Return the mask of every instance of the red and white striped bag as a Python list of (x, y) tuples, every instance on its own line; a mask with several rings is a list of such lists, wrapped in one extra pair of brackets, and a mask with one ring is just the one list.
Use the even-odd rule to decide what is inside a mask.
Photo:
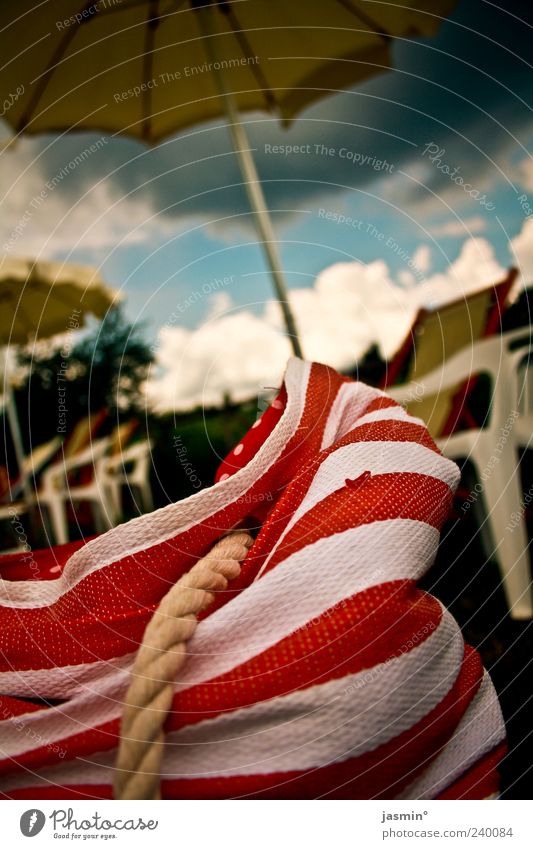
[[(121, 711), (135, 652), (152, 613), (167, 590), (226, 531), (252, 516), (263, 524), (237, 579), (204, 615), (189, 645), (188, 658), (176, 684), (173, 708), (166, 724), (167, 743), (162, 772), (162, 791), (165, 798), (484, 798), (498, 791), (497, 766), (505, 751), (505, 733), (497, 696), (476, 652), (465, 644), (456, 622), (436, 599), (415, 585), (433, 561), (459, 475), (456, 465), (441, 456), (424, 426), (381, 392), (342, 377), (328, 367), (290, 360), (280, 395), (222, 465), (215, 485), (179, 502), (118, 527), (84, 545), (76, 544), (33, 556), (46, 580), (2, 580), (0, 591), (0, 789), (6, 798), (110, 798)], [(4, 561), (4, 578), (25, 574), (20, 560)]]

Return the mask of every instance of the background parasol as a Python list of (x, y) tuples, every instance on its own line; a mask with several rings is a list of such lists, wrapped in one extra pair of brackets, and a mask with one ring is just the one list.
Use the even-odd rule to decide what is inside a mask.
[(4, 403), (12, 436), (19, 471), (22, 476), (21, 485), (26, 496), (30, 495), (26, 469), (25, 454), (16, 407), (8, 374), (8, 352), (11, 345), (19, 345), (65, 333), (83, 326), (89, 313), (101, 319), (118, 299), (118, 293), (106, 286), (95, 269), (90, 267), (51, 261), (35, 261), (19, 258), (4, 257), (0, 262), (0, 350), (2, 358), (1, 367)]

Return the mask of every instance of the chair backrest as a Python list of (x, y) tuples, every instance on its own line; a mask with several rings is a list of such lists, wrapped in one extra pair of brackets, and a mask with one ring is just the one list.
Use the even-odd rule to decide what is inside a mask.
[[(96, 440), (95, 437), (107, 418), (107, 412), (104, 408), (94, 413), (81, 419), (76, 423), (73, 429), (64, 442), (60, 451), (53, 452), (46, 459), (47, 464), (54, 456), (54, 465), (64, 467), (67, 462), (73, 459), (73, 464), (67, 466), (71, 473), (68, 479), (72, 482), (79, 479), (79, 470), (84, 467), (79, 463), (80, 457), (86, 456), (90, 459), (84, 464), (87, 468), (82, 476), (85, 483), (94, 476), (90, 470), (92, 458), (102, 450), (100, 446), (104, 443), (104, 439)], [(106, 443), (109, 447), (109, 439), (105, 439)]]
[(69, 458), (76, 455), (87, 447), (94, 438), (97, 432), (103, 424), (107, 416), (107, 411), (103, 409), (78, 421), (65, 441), (62, 453), (64, 458)]
[[(511, 390), (514, 394), (514, 405), (519, 415), (526, 418), (530, 421), (533, 419), (533, 326), (527, 326), (509, 331), (502, 337), (506, 345), (507, 358), (511, 365)], [(533, 442), (533, 432), (531, 438)]]
[(51, 459), (56, 453), (62, 441), (60, 436), (56, 436), (47, 442), (40, 445), (33, 449), (29, 455), (24, 458), (22, 473), (28, 477), (35, 477)]
[(490, 412), (487, 425), (497, 433), (503, 430), (513, 414), (527, 415), (532, 413), (532, 399), (529, 389), (533, 368), (533, 337), (531, 328), (524, 328), (501, 335), (494, 335), (465, 346), (418, 381), (390, 388), (387, 392), (396, 400), (406, 406), (413, 406), (413, 413), (423, 419), (419, 411), (426, 398), (435, 399), (441, 394), (447, 395), (458, 382), (470, 382), (473, 376), (483, 374), (490, 378)]
[(0, 464), (0, 503), (9, 492), (9, 479), (6, 467)]
[[(464, 298), (449, 303), (435, 310), (421, 310), (416, 319), (404, 344), (387, 370), (386, 386), (390, 386), (402, 372), (406, 383), (416, 382), (442, 364), (461, 349), (499, 330), (508, 295), (517, 275), (517, 270), (513, 268), (501, 282)], [(433, 437), (438, 437), (452, 429), (456, 424), (473, 386), (460, 383), (449, 388), (448, 392), (440, 392), (438, 398), (429, 397), (417, 402), (410, 412), (424, 419)]]
[(142, 440), (124, 448), (121, 452), (113, 453), (111, 449), (104, 458), (102, 466), (105, 474), (113, 479), (117, 476), (127, 475), (129, 467), (133, 466), (132, 472), (136, 472), (141, 475), (145, 474), (149, 468), (151, 459), (151, 454), (154, 442), (148, 439)]
[(126, 422), (116, 426), (112, 432), (110, 438), (110, 446), (109, 453), (111, 456), (121, 454), (130, 441), (132, 436), (139, 425), (138, 419), (132, 418)]
[(29, 455), (24, 458), (22, 468), (16, 479), (9, 481), (7, 476), (7, 472), (0, 467), (0, 502), (9, 496), (9, 500), (22, 496), (24, 480), (30, 480), (33, 487), (38, 476), (57, 453), (61, 442), (61, 436), (56, 436), (49, 441), (34, 448)]
[(61, 490), (68, 491), (69, 486), (75, 487), (80, 485), (87, 484), (95, 478), (98, 474), (101, 462), (105, 455), (109, 451), (110, 441), (109, 436), (92, 441), (90, 445), (73, 456), (63, 456), (52, 465), (47, 468), (43, 474), (42, 480), (44, 489), (56, 491)]

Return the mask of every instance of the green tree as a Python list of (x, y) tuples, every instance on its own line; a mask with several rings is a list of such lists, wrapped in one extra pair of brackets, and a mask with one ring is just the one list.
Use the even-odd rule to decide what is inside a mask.
[(142, 335), (142, 327), (128, 323), (119, 307), (110, 311), (93, 333), (81, 339), (72, 352), (72, 366), (79, 371), (76, 388), (81, 394), (81, 399), (86, 409), (93, 411), (106, 407), (114, 418), (119, 413), (139, 411), (143, 406), (141, 384), (145, 380), (152, 357), (150, 350)]
[(67, 428), (67, 434), (79, 419), (103, 408), (107, 409), (112, 423), (128, 418), (143, 408), (141, 386), (147, 375), (148, 368), (152, 358), (150, 350), (142, 335), (142, 327), (129, 323), (120, 308), (115, 308), (90, 332), (74, 342), (65, 361), (63, 350), (21, 352), (17, 360), (27, 376), (16, 393), (19, 416), (24, 433), (27, 450), (50, 438), (57, 432), (57, 389), (60, 379), (64, 379)]

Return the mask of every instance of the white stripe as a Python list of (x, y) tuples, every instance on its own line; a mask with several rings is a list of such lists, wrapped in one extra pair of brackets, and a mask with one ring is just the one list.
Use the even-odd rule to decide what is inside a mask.
[(427, 799), (434, 798), (442, 792), (480, 759), (505, 739), (506, 733), (501, 710), (495, 690), (489, 675), (485, 670), (480, 688), (461, 719), (451, 739), (443, 750), (420, 776), (405, 788), (396, 798), (403, 799)]
[[(195, 658), (183, 671), (178, 690), (225, 673), (267, 649), (346, 598), (382, 582), (408, 578), (416, 580), (425, 573), (437, 550), (439, 532), (425, 523), (400, 519), (372, 523), (321, 539), (288, 557), (229, 603), (201, 622), (188, 646), (188, 653)], [(232, 640), (228, 646), (228, 633)]]
[[(464, 652), (464, 643), (457, 625), (450, 615), (444, 612), (440, 625), (420, 645), (401, 656), (358, 673), (228, 714), (224, 713), (214, 719), (170, 734), (164, 768), (166, 773), (230, 775), (306, 769), (357, 756), (377, 748), (411, 727), (433, 709), (451, 688), (459, 672)], [(195, 752), (194, 745), (201, 745), (201, 750)], [(179, 745), (173, 753), (172, 744)]]
[[(196, 680), (207, 680), (247, 660), (279, 641), (346, 597), (382, 581), (410, 577), (415, 579), (425, 572), (435, 555), (439, 536), (437, 531), (425, 523), (402, 519), (380, 522), (375, 530), (370, 524), (322, 539), (297, 552), (199, 625), (195, 636), (189, 643), (189, 652), (197, 655), (193, 670), (202, 677)], [(91, 668), (96, 667), (114, 689), (124, 681), (124, 673), (114, 672), (107, 661), (98, 661), (94, 664), (82, 664), (61, 669), (28, 670), (22, 673), (8, 672), (0, 674), (0, 692), (17, 696), (64, 697), (86, 693), (86, 686), (79, 687), (78, 682), (92, 679)], [(221, 656), (219, 646), (225, 643), (224, 628), (231, 628), (233, 645), (240, 648)], [(345, 563), (344, 568), (324, 571), (323, 564), (333, 560)], [(132, 662), (127, 661), (121, 665), (127, 671)], [(380, 551), (381, 563), (376, 562), (376, 551)], [(316, 585), (321, 587), (320, 595), (315, 592)], [(413, 556), (415, 549), (420, 552), (417, 559)], [(208, 667), (202, 675), (201, 670), (206, 663)], [(402, 552), (402, 540), (407, 541)], [(292, 602), (298, 596), (298, 605)]]
[(136, 652), (122, 656), (93, 662), (46, 669), (36, 669), (4, 672), (0, 673), (0, 692), (5, 695), (26, 698), (41, 698), (58, 699), (69, 698), (91, 692), (101, 693), (107, 687), (107, 681), (113, 681), (115, 685), (122, 679), (127, 683)]
[(269, 562), (289, 532), (302, 516), (333, 492), (344, 486), (347, 477), (356, 478), (365, 471), (369, 471), (373, 474), (400, 473), (417, 473), (431, 476), (444, 483), (454, 492), (460, 480), (460, 472), (456, 464), (433, 450), (418, 443), (378, 441), (353, 443), (339, 448), (331, 453), (320, 465), (302, 502), (295, 511), (272, 551), (266, 559), (255, 580), (259, 579), (268, 566)]
[(417, 425), (427, 431), (427, 424), (419, 417), (415, 416), (403, 407), (399, 405), (394, 407), (389, 407), (371, 412), (360, 417), (354, 425), (354, 430), (360, 426), (371, 423), (389, 420), (396, 421), (403, 421), (409, 424)]
[[(355, 757), (378, 748), (417, 723), (441, 702), (453, 685), (460, 670), (464, 652), (463, 639), (456, 623), (444, 610), (441, 623), (422, 643), (404, 654), (366, 670), (230, 712), (168, 734), (161, 773), (163, 778), (256, 775), (315, 768)], [(21, 776), (10, 782), (9, 787), (41, 784), (48, 780), (58, 783), (109, 783), (116, 754), (114, 750), (96, 757), (91, 765), (84, 760), (43, 771), (37, 783)]]
[(373, 411), (360, 417), (354, 425), (354, 429), (367, 424), (386, 421), (402, 421), (412, 423), (412, 418), (403, 407), (399, 406), (395, 407), (390, 407)]
[(79, 733), (85, 732), (101, 724), (119, 717), (127, 688), (120, 674), (120, 683), (115, 687), (109, 679), (104, 690), (79, 696), (64, 704), (46, 709), (25, 714), (0, 722), (0, 751), (2, 758), (13, 757), (44, 747), (61, 745), (60, 741)]
[(331, 407), (324, 431), (321, 450), (327, 448), (347, 434), (353, 427), (358, 418), (366, 407), (373, 401), (381, 397), (386, 397), (383, 392), (359, 382), (345, 383), (341, 386)]
[[(436, 553), (439, 537), (438, 531), (425, 523), (401, 518), (363, 526), (322, 539), (289, 557), (223, 607), (201, 622), (188, 645), (189, 660), (182, 672), (176, 690), (180, 691), (224, 673), (254, 657), (346, 598), (385, 580), (418, 579), (426, 572)], [(93, 727), (120, 715), (120, 700), (125, 696), (123, 673), (108, 676), (105, 689), (98, 690), (100, 695), (83, 694), (72, 699), (64, 711), (59, 707), (50, 709), (41, 717), (38, 712), (24, 715), (24, 722), (41, 739), (58, 740), (79, 732), (88, 715)], [(13, 732), (9, 720), (0, 724), (0, 748), (8, 755), (15, 755), (42, 745)], [(40, 683), (42, 695), (46, 697), (46, 679), (44, 674)]]
[[(175, 537), (244, 496), (256, 480), (276, 461), (295, 431), (303, 411), (311, 365), (296, 359), (290, 359), (286, 372), (287, 404), (281, 419), (250, 462), (230, 478), (181, 501), (118, 526), (85, 545), (71, 556), (62, 574), (57, 580), (36, 582), (20, 581), (0, 581), (0, 607), (34, 608), (49, 606), (93, 572), (117, 561)], [(246, 511), (246, 503), (243, 498), (243, 517)]]

